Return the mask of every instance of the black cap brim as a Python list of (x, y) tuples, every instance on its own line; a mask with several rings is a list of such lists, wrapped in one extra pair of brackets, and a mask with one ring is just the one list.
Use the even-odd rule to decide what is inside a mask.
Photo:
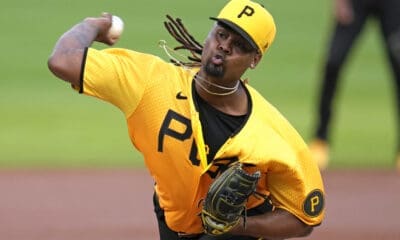
[(251, 37), (250, 35), (241, 28), (234, 23), (226, 19), (217, 18), (213, 17), (210, 17), (211, 20), (214, 20), (223, 25), (225, 25), (230, 28), (237, 33), (247, 40), (254, 49), (259, 50), (258, 46), (257, 45)]

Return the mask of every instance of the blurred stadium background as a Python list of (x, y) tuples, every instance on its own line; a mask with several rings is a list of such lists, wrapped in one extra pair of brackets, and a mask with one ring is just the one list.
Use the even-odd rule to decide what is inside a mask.
[[(91, 98), (78, 95), (65, 83), (53, 77), (47, 69), (47, 59), (60, 35), (87, 16), (97, 16), (105, 10), (118, 15), (125, 21), (125, 30), (121, 40), (115, 47), (129, 48), (154, 54), (168, 59), (156, 43), (163, 38), (172, 47), (175, 43), (164, 28), (163, 23), (166, 14), (182, 18), (190, 31), (198, 40), (202, 41), (213, 23), (207, 17), (216, 15), (226, 1), (172, 1), (153, 0), (142, 2), (128, 1), (82, 0), (78, 1), (64, 0), (24, 0), (20, 1), (3, 1), (0, 10), (1, 33), (0, 40), (2, 50), (0, 56), (1, 75), (0, 86), (0, 168), (21, 167), (25, 168), (126, 167), (144, 166), (140, 156), (132, 147), (126, 129), (124, 117), (119, 110), (110, 105)], [(337, 101), (338, 112), (333, 124), (332, 168), (391, 168), (393, 163), (395, 140), (394, 102), (391, 76), (388, 68), (375, 21), (370, 21), (345, 69), (340, 95)], [(306, 141), (310, 141), (315, 114), (315, 102), (319, 80), (319, 67), (330, 25), (330, 1), (311, 0), (295, 3), (290, 0), (265, 0), (266, 5), (274, 16), (278, 27), (277, 39), (256, 71), (247, 72), (251, 84), (260, 90), (289, 120), (299, 131)], [(99, 49), (106, 46), (95, 44)]]

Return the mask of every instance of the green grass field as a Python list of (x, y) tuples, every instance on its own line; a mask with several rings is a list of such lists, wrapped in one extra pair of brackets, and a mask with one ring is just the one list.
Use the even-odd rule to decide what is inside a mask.
[[(78, 95), (65, 83), (53, 77), (47, 69), (47, 59), (60, 35), (87, 16), (97, 16), (105, 10), (123, 18), (125, 22), (125, 31), (121, 40), (116, 46), (152, 53), (166, 59), (168, 58), (156, 44), (163, 38), (171, 45), (175, 44), (162, 25), (166, 13), (181, 17), (196, 38), (202, 41), (213, 23), (207, 17), (216, 15), (225, 2), (221, 0), (213, 1), (150, 1), (145, 4), (132, 1), (103, 1), (86, 0), (76, 1), (24, 0), (20, 1), (3, 1), (0, 13), (2, 32), (0, 39), (2, 50), (0, 57), (1, 70), (0, 89), (0, 167), (130, 167), (143, 165), (140, 155), (131, 146), (122, 113), (111, 105), (92, 98)], [(391, 167), (394, 156), (395, 136), (394, 106), (391, 76), (384, 55), (376, 24), (370, 21), (346, 67), (339, 97), (336, 104), (338, 110), (333, 125), (332, 167)], [(315, 117), (314, 112), (320, 62), (329, 30), (330, 6), (327, 1), (311, 0), (295, 4), (288, 0), (264, 1), (274, 16), (279, 30), (274, 44), (259, 66), (257, 70), (248, 72), (251, 84), (259, 89), (293, 124), (307, 141), (311, 139)], [(99, 49), (105, 46), (96, 44)]]

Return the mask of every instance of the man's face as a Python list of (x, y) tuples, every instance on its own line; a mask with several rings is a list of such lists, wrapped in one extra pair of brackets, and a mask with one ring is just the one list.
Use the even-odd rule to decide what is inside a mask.
[(250, 65), (253, 62), (260, 57), (255, 49), (248, 42), (248, 41), (229, 28), (222, 25), (216, 24), (207, 37), (202, 54), (202, 62), (205, 73), (213, 77), (222, 78), (232, 78), (236, 80), (240, 78)]

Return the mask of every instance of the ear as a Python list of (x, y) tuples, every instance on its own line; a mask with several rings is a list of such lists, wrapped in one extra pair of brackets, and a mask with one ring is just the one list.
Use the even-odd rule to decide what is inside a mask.
[(256, 53), (253, 57), (253, 59), (250, 65), (250, 68), (253, 69), (255, 68), (260, 61), (262, 57), (263, 56), (259, 53)]

